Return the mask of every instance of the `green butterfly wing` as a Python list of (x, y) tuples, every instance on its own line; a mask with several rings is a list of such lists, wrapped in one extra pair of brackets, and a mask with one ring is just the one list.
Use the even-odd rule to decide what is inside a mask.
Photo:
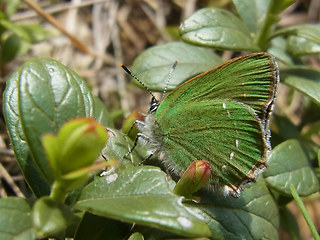
[(209, 71), (199, 75), (189, 80), (182, 84), (170, 93), (158, 108), (161, 113), (161, 108), (170, 108), (174, 105), (184, 102), (200, 101), (214, 99), (228, 99), (246, 104), (253, 108), (261, 121), (264, 122), (268, 119), (268, 115), (272, 107), (278, 81), (278, 67), (275, 58), (265, 53), (255, 53), (253, 54), (233, 59)]
[(228, 186), (231, 194), (237, 196), (243, 183), (254, 178), (260, 169), (264, 168), (269, 150), (269, 135), (268, 122), (274, 99), (278, 78), (278, 72), (277, 65), (270, 55), (263, 53), (258, 53), (234, 59), (194, 78), (184, 83), (167, 95), (155, 113), (155, 121), (154, 138), (160, 145), (165, 155), (166, 164), (176, 175), (180, 175), (189, 165), (194, 160), (205, 160), (210, 162), (212, 173), (210, 184), (214, 186)]

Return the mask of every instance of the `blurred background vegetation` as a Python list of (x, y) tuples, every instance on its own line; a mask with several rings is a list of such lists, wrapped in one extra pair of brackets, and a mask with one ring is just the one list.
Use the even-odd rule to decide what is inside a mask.
[[(146, 48), (179, 39), (178, 32), (178, 26), (184, 19), (200, 8), (212, 6), (224, 8), (233, 11), (233, 7), (230, 0), (162, 0), (75, 0), (71, 1), (55, 0), (0, 0), (0, 80), (1, 98), (7, 80), (11, 73), (15, 70), (26, 60), (32, 57), (48, 56), (54, 58), (72, 69), (85, 79), (92, 90), (106, 105), (119, 127), (124, 117), (131, 111), (136, 109), (147, 113), (150, 98), (149, 94), (129, 84), (126, 74), (119, 66), (120, 63), (130, 66), (135, 58)], [(13, 155), (5, 126), (3, 114), (1, 108), (0, 131), (0, 197), (13, 196), (30, 197), (31, 193), (24, 181)], [(291, 5), (282, 15), (278, 26), (287, 26), (305, 23), (320, 23), (320, 0), (300, 0)], [(301, 102), (303, 97), (296, 91), (294, 100), (288, 106), (285, 99), (287, 88), (281, 85), (276, 105), (283, 106), (292, 123), (297, 124), (301, 121)], [(312, 217), (314, 223), (320, 230), (320, 200), (318, 195), (309, 197), (304, 199), (307, 208)], [(304, 239), (311, 239), (311, 234), (294, 202), (287, 206), (297, 217), (301, 234)], [(320, 68), (319, 56), (308, 56), (307, 60), (314, 68)], [(217, 52), (226, 60), (234, 56), (232, 51)], [(280, 239), (289, 239), (285, 232), (280, 232)], [(320, 142), (319, 134), (314, 141)]]

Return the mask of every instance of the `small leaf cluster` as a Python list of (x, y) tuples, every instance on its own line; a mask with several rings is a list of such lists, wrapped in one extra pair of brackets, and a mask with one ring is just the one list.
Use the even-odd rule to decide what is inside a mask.
[(38, 43), (45, 40), (49, 34), (40, 24), (36, 23), (27, 23), (29, 24), (21, 23), (17, 23), (10, 21), (10, 17), (16, 12), (20, 4), (20, 0), (0, 0), (1, 7), (0, 14), (0, 57), (1, 66), (11, 61), (16, 58), (16, 57), (25, 53), (29, 50), (31, 44)]
[[(55, 237), (60, 238), (71, 237), (76, 240), (87, 239), (163, 239), (202, 237), (213, 239), (277, 239), (281, 221), (287, 227), (293, 239), (300, 239), (299, 230), (291, 228), (288, 220), (289, 212), (285, 205), (293, 199), (292, 195), (308, 196), (319, 191), (319, 146), (311, 137), (319, 132), (320, 82), (320, 72), (305, 65), (302, 56), (319, 53), (320, 40), (319, 27), (314, 25), (293, 26), (277, 29), (276, 23), (280, 20), (279, 14), (291, 4), (293, 0), (232, 0), (237, 14), (218, 8), (205, 8), (196, 12), (182, 23), (179, 30), (183, 42), (174, 42), (161, 45), (146, 50), (135, 60), (131, 69), (150, 90), (164, 92), (171, 65), (178, 59), (178, 65), (169, 83), (168, 90), (172, 90), (187, 79), (222, 63), (220, 56), (208, 48), (237, 51), (265, 51), (275, 56), (280, 64), (280, 80), (292, 90), (300, 91), (305, 98), (303, 119), (298, 126), (292, 124), (288, 116), (275, 114), (272, 126), (272, 144), (274, 148), (271, 153), (268, 170), (253, 184), (248, 185), (239, 198), (226, 197), (214, 192), (199, 194), (200, 202), (185, 200), (173, 190), (176, 184), (158, 167), (139, 165), (151, 154), (146, 147), (139, 145), (131, 152), (137, 130), (130, 126), (134, 119), (144, 119), (137, 113), (132, 114), (121, 131), (115, 129), (110, 115), (101, 102), (93, 96), (86, 84), (77, 74), (60, 63), (48, 58), (30, 59), (12, 74), (5, 89), (3, 107), (7, 127), (19, 166), (27, 182), (37, 199), (33, 201), (19, 198), (0, 199), (0, 239), (30, 239)], [(102, 147), (99, 140), (94, 151), (87, 148), (85, 140), (80, 138), (84, 129), (72, 126), (63, 134), (59, 131), (65, 123), (74, 118), (88, 119), (93, 118), (107, 128), (109, 138), (101, 153), (109, 160), (118, 160), (117, 164), (89, 180), (89, 167), (93, 158)], [(196, 178), (202, 178), (201, 171), (196, 171)], [(92, 142), (92, 136), (88, 136), (87, 141)], [(9, 215), (12, 221), (5, 221)], [(82, 141), (84, 148), (79, 147)]]

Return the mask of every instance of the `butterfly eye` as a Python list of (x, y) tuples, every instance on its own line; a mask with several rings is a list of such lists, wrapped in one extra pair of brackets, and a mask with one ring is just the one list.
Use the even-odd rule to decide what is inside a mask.
[(159, 101), (154, 97), (153, 96), (151, 102), (150, 106), (149, 113), (155, 112), (158, 108), (159, 104)]

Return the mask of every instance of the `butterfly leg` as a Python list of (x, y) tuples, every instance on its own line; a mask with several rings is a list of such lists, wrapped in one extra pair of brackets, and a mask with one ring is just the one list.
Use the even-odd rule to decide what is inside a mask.
[(131, 126), (129, 130), (126, 134), (127, 135), (129, 135), (134, 128), (134, 126), (137, 126), (139, 130), (140, 129), (144, 127), (145, 127), (145, 123), (144, 122), (139, 120), (135, 120), (135, 121)]
[[(106, 128), (107, 131), (109, 136), (115, 136), (116, 135), (114, 131), (112, 129), (108, 128)], [(103, 158), (107, 161), (108, 161), (107, 157), (101, 152), (101, 154), (102, 158)]]
[(151, 152), (149, 156), (137, 165), (139, 165), (139, 166), (145, 163), (150, 159), (151, 159), (152, 155), (153, 157), (157, 151), (158, 150), (153, 150), (155, 151)]
[(138, 144), (138, 140), (141, 139), (145, 140), (147, 142), (149, 141), (149, 137), (146, 136), (141, 133), (138, 133), (136, 138), (135, 139), (134, 143), (132, 147), (124, 156), (125, 157), (126, 157), (133, 152), (133, 151), (137, 145)]

